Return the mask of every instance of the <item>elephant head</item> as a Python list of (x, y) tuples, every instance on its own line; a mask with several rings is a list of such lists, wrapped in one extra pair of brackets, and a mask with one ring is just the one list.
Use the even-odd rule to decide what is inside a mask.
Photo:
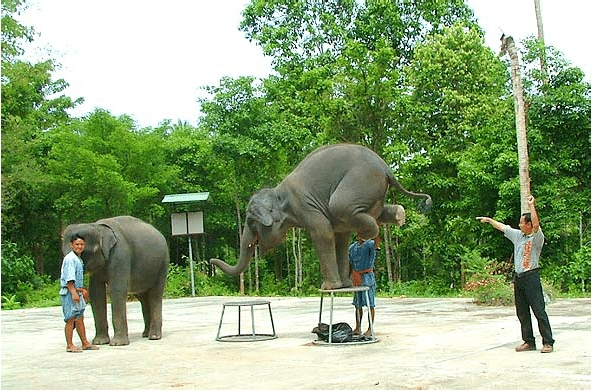
[(246, 269), (255, 252), (255, 246), (258, 245), (263, 253), (265, 253), (280, 243), (284, 239), (289, 227), (285, 223), (285, 219), (286, 214), (284, 208), (285, 203), (278, 197), (273, 189), (266, 188), (253, 195), (248, 205), (246, 220), (240, 243), (240, 257), (237, 266), (232, 266), (218, 259), (211, 259), (210, 263), (217, 266), (226, 273), (234, 275), (238, 275)]
[(84, 238), (85, 242), (85, 247), (81, 256), (85, 264), (85, 272), (92, 273), (104, 267), (109, 257), (110, 251), (117, 242), (117, 238), (113, 230), (107, 226), (100, 224), (91, 223), (87, 224), (77, 224), (69, 225), (64, 231), (62, 248), (64, 255), (72, 250), (70, 245), (72, 236), (77, 234)]

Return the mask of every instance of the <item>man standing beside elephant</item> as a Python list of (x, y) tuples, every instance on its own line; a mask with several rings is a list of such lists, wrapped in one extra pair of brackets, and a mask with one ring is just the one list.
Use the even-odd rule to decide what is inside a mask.
[[(369, 305), (363, 291), (355, 292), (353, 298), (353, 305), (355, 306), (356, 326), (353, 333), (359, 335), (361, 332), (361, 323), (363, 312), (362, 306), (368, 306), (371, 316), (372, 324), (375, 316), (375, 292), (376, 284), (373, 269), (376, 252), (379, 247), (380, 238), (378, 234), (374, 240), (364, 240), (361, 235), (357, 235), (357, 241), (351, 244), (349, 248), (349, 259), (352, 265), (352, 273), (353, 287), (364, 285), (369, 287), (368, 295), (370, 304)], [(371, 336), (371, 324), (364, 335)]]
[[(72, 251), (65, 256), (62, 264), (60, 281), (61, 287), (60, 292), (65, 324), (65, 334), (67, 345), (67, 352), (79, 353), (83, 350), (96, 350), (100, 347), (91, 344), (86, 337), (86, 332), (84, 322), (84, 312), (88, 298), (88, 293), (87, 289), (83, 288), (83, 280), (84, 270), (81, 255), (85, 247), (85, 241), (83, 237), (75, 233), (70, 239)], [(73, 332), (75, 327), (82, 343), (82, 350), (73, 343)]]

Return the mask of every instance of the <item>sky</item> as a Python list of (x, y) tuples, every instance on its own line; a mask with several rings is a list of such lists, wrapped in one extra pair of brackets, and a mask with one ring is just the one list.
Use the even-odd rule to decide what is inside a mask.
[[(130, 114), (139, 127), (157, 127), (162, 120), (183, 121), (195, 126), (200, 115), (199, 98), (208, 96), (202, 87), (218, 85), (222, 77), (252, 76), (264, 79), (272, 73), (271, 61), (256, 44), (249, 41), (239, 29), (241, 13), (250, 0), (170, 0), (166, 2), (148, 0), (28, 0), (29, 9), (16, 18), (24, 25), (33, 26), (37, 34), (33, 46), (26, 46), (27, 57), (37, 60), (52, 58), (61, 65), (54, 78), (62, 78), (71, 85), (64, 93), (73, 98), (83, 97), (85, 102), (70, 113), (77, 118), (98, 108), (107, 109), (114, 115)], [(541, 0), (545, 43), (561, 51), (570, 62), (585, 71), (587, 80), (591, 82), (592, 53), (591, 34), (592, 5), (588, 0)], [(517, 48), (522, 39), (537, 34), (534, 0), (467, 0), (485, 31), (485, 44), (499, 54), (501, 31), (514, 38)]]

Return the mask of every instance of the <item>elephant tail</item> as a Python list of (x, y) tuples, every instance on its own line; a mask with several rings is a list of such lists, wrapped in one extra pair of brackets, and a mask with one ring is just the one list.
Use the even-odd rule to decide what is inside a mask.
[(418, 207), (421, 213), (426, 213), (431, 208), (432, 204), (432, 200), (430, 195), (423, 193), (417, 193), (406, 190), (394, 176), (390, 171), (388, 178), (389, 178), (389, 184), (395, 187), (398, 191), (411, 197), (418, 198), (424, 198), (420, 202)]

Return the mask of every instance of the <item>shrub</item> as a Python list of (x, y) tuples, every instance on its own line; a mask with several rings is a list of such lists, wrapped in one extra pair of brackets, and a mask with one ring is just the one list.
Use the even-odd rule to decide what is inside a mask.
[[(52, 281), (49, 276), (38, 276), (38, 285), (28, 285), (27, 290), (23, 295), (24, 301), (23, 303), (25, 308), (36, 307), (41, 307), (60, 306), (61, 304), (59, 292), (60, 288), (60, 281), (58, 280)], [(19, 293), (21, 289), (21, 285), (19, 285)]]
[[(233, 277), (218, 275), (211, 277), (195, 268), (194, 273), (194, 281), (195, 295), (200, 296), (217, 296), (221, 295), (230, 296), (238, 294), (229, 286), (233, 283), (229, 280), (235, 278)], [(164, 294), (164, 298), (172, 298), (189, 297), (192, 293), (191, 278), (189, 266), (170, 265)]]
[(5, 310), (9, 310), (20, 309), (21, 307), (21, 303), (17, 301), (15, 293), (11, 295), (2, 295), (1, 298), (1, 308)]
[(591, 246), (588, 244), (575, 253), (571, 255), (568, 265), (564, 269), (569, 281), (568, 284), (570, 291), (585, 293), (591, 291)]
[(29, 256), (22, 254), (15, 243), (7, 242), (2, 243), (1, 252), (1, 281), (2, 279), (1, 292), (3, 295), (16, 293), (19, 283), (27, 282), (31, 282), (35, 280), (35, 265), (33, 259)]
[(507, 263), (501, 263), (482, 257), (475, 248), (462, 256), (463, 273), (470, 276), (464, 286), (462, 294), (473, 298), (474, 302), (480, 305), (513, 305), (514, 301), (513, 289), (511, 284), (507, 282), (503, 274), (507, 268)]

